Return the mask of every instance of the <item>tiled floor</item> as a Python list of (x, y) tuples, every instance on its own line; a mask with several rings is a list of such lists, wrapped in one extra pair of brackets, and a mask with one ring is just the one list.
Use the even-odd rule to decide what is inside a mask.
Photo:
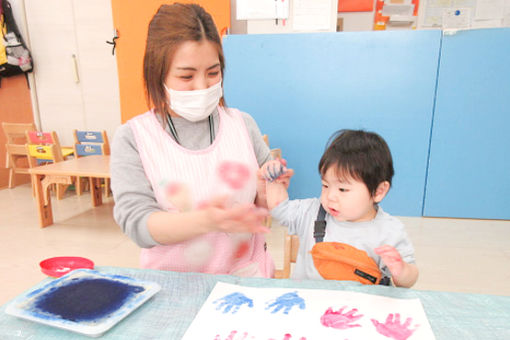
[[(138, 267), (139, 248), (124, 235), (114, 221), (112, 215), (113, 202), (110, 197), (101, 207), (92, 208), (89, 192), (79, 197), (72, 192), (67, 194), (63, 200), (52, 199), (55, 224), (43, 229), (39, 228), (35, 204), (31, 196), (30, 185), (22, 185), (12, 189), (0, 189), (0, 238), (2, 242), (0, 249), (0, 275), (1, 279), (0, 304), (3, 304), (43, 279), (45, 275), (40, 272), (38, 264), (43, 259), (54, 256), (83, 256), (91, 259), (99, 266), (115, 266)], [(416, 255), (420, 272), (420, 277), (414, 289), (453, 291), (505, 295), (510, 295), (510, 221), (476, 220), (402, 217), (416, 249)], [(268, 238), (269, 249), (274, 256), (277, 267), (281, 267), (282, 260), (283, 228), (276, 225)]]

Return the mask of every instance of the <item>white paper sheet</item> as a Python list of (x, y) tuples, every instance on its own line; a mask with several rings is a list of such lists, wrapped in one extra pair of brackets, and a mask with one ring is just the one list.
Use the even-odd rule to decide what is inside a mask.
[(293, 0), (293, 29), (299, 31), (307, 31), (328, 30), (330, 29), (331, 11), (331, 2), (328, 0)]
[(289, 15), (289, 6), (290, 0), (236, 0), (236, 20), (251, 20), (274, 19), (287, 19)]
[(419, 299), (398, 299), (346, 291), (279, 288), (264, 288), (248, 287), (218, 282), (185, 334), (183, 340), (209, 339), (214, 340), (282, 339), (286, 340), (297, 339), (301, 340), (376, 339), (403, 339), (435, 339)]
[(464, 29), (470, 27), (471, 19), (471, 8), (460, 8), (456, 9), (447, 9), (443, 11), (443, 17), (442, 22), (443, 20), (442, 29)]
[(476, 13), (475, 18), (478, 20), (487, 20), (502, 19), (503, 14), (504, 2), (503, 0), (477, 0), (476, 7)]

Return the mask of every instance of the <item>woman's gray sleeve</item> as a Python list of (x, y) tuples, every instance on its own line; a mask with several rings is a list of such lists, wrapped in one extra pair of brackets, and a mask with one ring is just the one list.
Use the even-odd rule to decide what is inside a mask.
[(269, 148), (264, 141), (261, 133), (258, 126), (253, 118), (249, 114), (242, 112), (242, 115), (254, 148), (255, 153), (259, 167), (263, 165), (267, 161), (272, 159)]
[(152, 237), (147, 227), (147, 219), (151, 213), (162, 210), (157, 203), (152, 187), (145, 173), (137, 148), (135, 139), (130, 127), (126, 123), (117, 129), (112, 143), (110, 163), (111, 181), (111, 187), (115, 203), (114, 208), (114, 219), (124, 232), (139, 246), (143, 248), (149, 248), (159, 244)]

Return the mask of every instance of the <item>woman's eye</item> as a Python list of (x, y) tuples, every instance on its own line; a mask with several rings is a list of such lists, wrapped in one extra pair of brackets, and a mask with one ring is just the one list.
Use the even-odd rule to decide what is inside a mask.
[(348, 192), (348, 189), (343, 188), (339, 188), (339, 191), (342, 192)]
[(325, 184), (322, 184), (323, 189), (324, 188), (328, 188), (329, 187)]
[(213, 72), (209, 73), (210, 78), (211, 77), (215, 77), (219, 75), (219, 71), (215, 71), (217, 72)]
[(186, 80), (188, 80), (192, 79), (192, 76), (190, 75), (186, 75), (188, 76), (180, 76), (179, 78)]

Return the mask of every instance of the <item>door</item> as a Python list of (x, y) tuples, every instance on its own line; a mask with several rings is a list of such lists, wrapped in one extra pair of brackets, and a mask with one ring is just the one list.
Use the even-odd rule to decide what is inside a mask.
[(105, 129), (112, 138), (115, 129), (120, 123), (120, 112), (116, 60), (111, 46), (105, 42), (112, 39), (113, 27), (110, 1), (101, 0), (50, 0), (44, 1), (26, 0), (25, 6), (28, 31), (34, 63), (35, 88), (38, 104), (42, 130), (57, 132), (62, 145), (71, 145), (73, 141), (72, 136), (72, 129), (85, 129), (90, 130)]

